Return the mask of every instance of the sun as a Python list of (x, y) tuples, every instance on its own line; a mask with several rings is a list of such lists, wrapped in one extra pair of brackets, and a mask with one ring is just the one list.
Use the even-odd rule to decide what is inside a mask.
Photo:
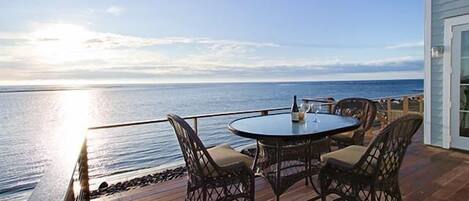
[(52, 64), (62, 64), (66, 62), (72, 62), (81, 60), (87, 53), (85, 42), (93, 37), (95, 33), (88, 30), (82, 26), (71, 24), (47, 24), (37, 27), (31, 34), (32, 52), (41, 63)]

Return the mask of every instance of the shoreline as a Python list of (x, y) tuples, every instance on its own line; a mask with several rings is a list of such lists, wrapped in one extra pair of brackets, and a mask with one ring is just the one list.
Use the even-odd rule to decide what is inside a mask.
[[(119, 178), (108, 177), (104, 178), (99, 182), (99, 181), (89, 186), (96, 190), (91, 190), (91, 199), (95, 199), (104, 196), (108, 196), (113, 194), (127, 191), (133, 189), (144, 187), (150, 185), (168, 181), (183, 177), (187, 175), (187, 172), (184, 161), (167, 164), (164, 168), (160, 167), (143, 169), (138, 171), (133, 171), (117, 175), (115, 175)], [(250, 144), (240, 148), (238, 151), (241, 153), (254, 157), (255, 153), (255, 144)]]
[(140, 172), (136, 174), (133, 172), (134, 177), (122, 177), (117, 180), (111, 180), (99, 182), (96, 183), (95, 190), (90, 190), (91, 199), (95, 199), (104, 196), (108, 196), (113, 194), (122, 192), (138, 188), (171, 180), (175, 179), (180, 178), (186, 175), (186, 167), (181, 165), (179, 166), (175, 166), (168, 168), (155, 170), (155, 168), (150, 168)]

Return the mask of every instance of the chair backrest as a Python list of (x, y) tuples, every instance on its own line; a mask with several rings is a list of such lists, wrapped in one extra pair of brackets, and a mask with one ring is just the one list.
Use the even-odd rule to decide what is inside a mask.
[(399, 170), (406, 151), (414, 134), (418, 131), (423, 121), (422, 116), (415, 114), (410, 114), (397, 119), (392, 122), (383, 129), (373, 140), (368, 147), (365, 153), (357, 164), (359, 166), (357, 171), (362, 174), (371, 174), (381, 179), (385, 180), (385, 179), (398, 176)]
[(336, 103), (333, 110), (333, 114), (345, 116), (352, 116), (359, 119), (361, 122), (360, 128), (364, 131), (368, 130), (372, 127), (374, 119), (375, 119), (377, 110), (376, 106), (373, 101), (363, 98), (347, 98), (343, 99)]
[(167, 116), (169, 121), (173, 127), (179, 143), (186, 165), (189, 176), (189, 181), (197, 183), (198, 182), (203, 182), (205, 176), (203, 175), (212, 174), (216, 171), (218, 171), (217, 168), (212, 168), (217, 166), (207, 151), (205, 147), (195, 132), (189, 124), (185, 120), (178, 116), (173, 114), (168, 114)]

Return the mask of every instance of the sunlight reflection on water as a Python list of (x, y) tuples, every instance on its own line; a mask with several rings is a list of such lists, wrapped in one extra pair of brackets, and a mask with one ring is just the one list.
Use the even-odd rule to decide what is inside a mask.
[(62, 193), (63, 184), (67, 184), (70, 180), (72, 175), (71, 174), (74, 169), (76, 163), (86, 134), (89, 121), (90, 96), (88, 91), (68, 91), (63, 93), (62, 93), (56, 97), (57, 111), (57, 118), (55, 124), (56, 125), (55, 129), (51, 129), (51, 134), (54, 140), (50, 140), (50, 145), (53, 150), (46, 158), (50, 161), (48, 166), (46, 167), (45, 174), (41, 179), (41, 184), (40, 188), (36, 189), (33, 194), (34, 199), (45, 199), (43, 196), (45, 190), (50, 191), (46, 196), (50, 198), (55, 198), (63, 196)]
[(77, 91), (68, 91), (61, 94), (58, 98), (57, 102), (60, 108), (58, 112), (60, 114), (58, 120), (55, 134), (57, 135), (57, 150), (61, 152), (62, 157), (64, 157), (75, 159), (76, 155), (72, 155), (75, 151), (76, 143), (80, 142), (82, 138), (86, 135), (87, 129), (90, 122), (89, 112), (91, 99), (89, 91), (83, 91), (79, 90)]

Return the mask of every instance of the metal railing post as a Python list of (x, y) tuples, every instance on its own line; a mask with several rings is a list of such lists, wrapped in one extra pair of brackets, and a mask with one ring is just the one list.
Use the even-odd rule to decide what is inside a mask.
[(418, 97), (419, 107), (419, 113), (422, 114), (423, 114), (423, 96), (418, 96), (417, 99)]
[(403, 113), (404, 115), (408, 114), (409, 110), (409, 100), (408, 96), (403, 96)]
[(74, 190), (73, 186), (74, 188), (74, 183), (73, 179), (72, 179), (69, 185), (68, 190), (66, 196), (64, 200), (67, 201), (75, 201), (75, 195)]
[(195, 116), (193, 119), (193, 124), (195, 133), (198, 134), (198, 120)]
[(391, 98), (387, 98), (386, 100), (387, 106), (387, 118), (388, 116), (386, 124), (390, 122), (391, 120), (392, 122), (392, 117), (391, 119), (392, 113), (392, 105)]
[(328, 111), (331, 115), (332, 114), (335, 100), (331, 97), (330, 96), (327, 100), (328, 107)]
[(88, 169), (88, 158), (87, 153), (88, 155), (87, 148), (87, 140), (85, 137), (80, 155), (78, 167), (79, 179), (81, 188), (78, 200), (80, 200), (89, 201), (90, 199), (89, 178)]

